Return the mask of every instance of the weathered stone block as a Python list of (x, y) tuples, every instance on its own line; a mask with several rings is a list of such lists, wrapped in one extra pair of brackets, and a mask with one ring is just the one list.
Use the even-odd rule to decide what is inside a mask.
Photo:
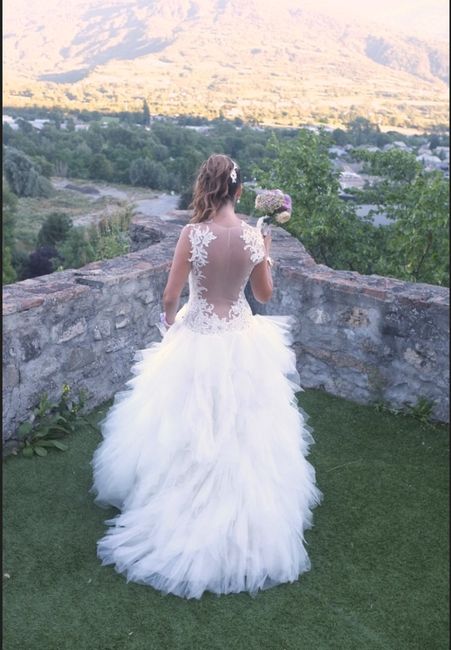
[(3, 368), (3, 382), (7, 385), (11, 387), (11, 388), (18, 385), (20, 381), (20, 373), (19, 369), (12, 365), (8, 365)]
[(148, 290), (138, 292), (135, 297), (146, 305), (150, 304), (156, 300), (160, 299), (160, 295), (156, 296), (154, 291), (152, 289), (148, 289)]
[(94, 328), (94, 338), (97, 340), (109, 337), (111, 334), (112, 329), (110, 320), (105, 319), (101, 319), (97, 321), (97, 322)]
[(72, 371), (82, 369), (96, 361), (96, 356), (93, 350), (89, 348), (79, 347), (71, 350), (66, 361), (64, 362), (62, 367), (64, 371)]
[(40, 340), (39, 333), (35, 330), (19, 338), (23, 361), (27, 362), (38, 357), (41, 353), (41, 344)]
[(130, 344), (130, 339), (124, 336), (124, 337), (115, 338), (109, 341), (105, 346), (105, 352), (109, 353), (116, 352), (125, 348)]
[(329, 323), (331, 319), (330, 315), (322, 308), (315, 307), (311, 308), (307, 311), (307, 316), (316, 324)]
[(52, 328), (52, 332), (51, 336), (53, 341), (58, 344), (66, 343), (72, 339), (81, 336), (85, 334), (87, 330), (87, 324), (86, 319), (83, 317), (76, 321), (71, 323), (61, 323)]
[(370, 323), (369, 314), (368, 310), (358, 307), (354, 306), (351, 308), (346, 310), (340, 314), (341, 319), (344, 324), (354, 328), (361, 327), (366, 327)]
[(120, 316), (116, 318), (115, 327), (117, 329), (121, 329), (125, 327), (130, 323), (130, 319), (126, 316)]

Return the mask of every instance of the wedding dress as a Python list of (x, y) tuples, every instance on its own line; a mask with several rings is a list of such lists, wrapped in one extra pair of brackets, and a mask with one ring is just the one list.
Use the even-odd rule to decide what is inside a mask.
[(219, 594), (246, 591), (255, 596), (258, 590), (295, 580), (311, 566), (304, 544), (304, 530), (312, 526), (312, 508), (320, 502), (323, 495), (315, 484), (315, 470), (305, 457), (313, 440), (307, 414), (297, 404), (295, 393), (302, 391), (291, 346), (294, 317), (253, 314), (243, 292), (253, 267), (265, 257), (262, 233), (242, 220), (239, 226), (225, 227), (210, 221), (184, 226), (180, 238), (188, 238), (190, 254), (189, 301), (178, 311), (174, 325), (164, 334), (163, 339), (137, 352), (127, 389), (116, 394), (114, 402), (101, 424), (103, 439), (92, 457), (94, 502), (103, 507), (113, 505), (122, 512), (105, 522), (109, 527), (104, 537), (97, 542), (97, 554), (104, 564), (111, 564), (130, 581), (149, 585), (162, 592), (188, 598), (200, 598), (204, 590)]

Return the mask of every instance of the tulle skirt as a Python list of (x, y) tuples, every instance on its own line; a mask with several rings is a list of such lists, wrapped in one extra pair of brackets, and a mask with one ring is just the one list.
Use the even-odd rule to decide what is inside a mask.
[(130, 581), (148, 585), (162, 592), (188, 598), (200, 598), (205, 591), (221, 594), (246, 591), (255, 596), (259, 590), (294, 581), (311, 566), (305, 546), (304, 531), (312, 526), (312, 510), (323, 498), (315, 482), (315, 470), (305, 457), (313, 440), (306, 412), (297, 405), (295, 393), (302, 391), (291, 344), (293, 317), (254, 315), (250, 327), (210, 335), (194, 331), (184, 324), (179, 312), (178, 319), (160, 341), (136, 353), (131, 377), (124, 390), (116, 394), (113, 404), (101, 424), (103, 439), (92, 456), (93, 484), (90, 490), (101, 507), (114, 506), (121, 512), (107, 521), (107, 533), (97, 542), (97, 554), (103, 565), (111, 564)]

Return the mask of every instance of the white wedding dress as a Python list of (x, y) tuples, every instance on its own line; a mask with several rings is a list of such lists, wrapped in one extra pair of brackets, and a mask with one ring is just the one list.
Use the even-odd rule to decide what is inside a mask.
[(315, 484), (315, 470), (305, 457), (313, 440), (307, 414), (297, 406), (295, 392), (302, 391), (291, 346), (294, 317), (253, 315), (243, 292), (253, 267), (264, 258), (264, 244), (260, 231), (242, 221), (240, 226), (224, 227), (212, 221), (185, 225), (180, 236), (189, 239), (190, 253), (189, 302), (179, 310), (174, 325), (165, 333), (162, 340), (137, 353), (127, 389), (116, 394), (114, 402), (101, 424), (103, 439), (92, 458), (94, 480), (91, 489), (99, 506), (116, 506), (121, 512), (105, 522), (110, 527), (97, 544), (97, 553), (103, 564), (111, 564), (130, 581), (149, 585), (162, 592), (188, 598), (200, 598), (204, 590), (219, 594), (246, 591), (253, 595), (259, 590), (295, 580), (311, 566), (304, 544), (304, 530), (312, 526), (312, 508), (320, 502), (323, 495)]

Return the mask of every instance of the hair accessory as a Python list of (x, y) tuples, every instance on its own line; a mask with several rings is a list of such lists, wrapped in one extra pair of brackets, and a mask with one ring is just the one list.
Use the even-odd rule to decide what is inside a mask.
[(230, 177), (233, 183), (236, 183), (237, 181), (237, 172), (238, 168), (235, 162), (233, 160), (233, 168), (230, 173)]

